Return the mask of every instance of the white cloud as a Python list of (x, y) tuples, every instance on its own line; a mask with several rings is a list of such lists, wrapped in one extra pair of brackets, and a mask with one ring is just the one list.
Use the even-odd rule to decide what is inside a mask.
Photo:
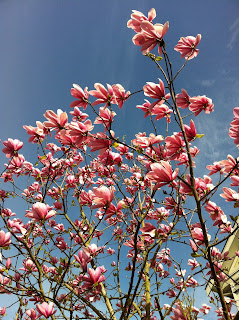
[(206, 79), (201, 81), (202, 86), (209, 87), (211, 87), (215, 82), (215, 80), (213, 79)]
[(234, 44), (235, 44), (237, 39), (239, 35), (239, 16), (230, 27), (231, 37), (230, 35), (229, 41), (227, 45), (227, 46), (231, 51), (233, 48)]

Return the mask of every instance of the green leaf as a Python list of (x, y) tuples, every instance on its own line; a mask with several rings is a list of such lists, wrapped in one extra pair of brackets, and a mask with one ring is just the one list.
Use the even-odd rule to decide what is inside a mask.
[(161, 61), (163, 58), (160, 56), (158, 56), (154, 59), (157, 61)]
[(202, 138), (204, 135), (205, 134), (196, 134), (196, 138)]
[(115, 142), (111, 145), (115, 148), (116, 148), (120, 145), (116, 142)]
[(194, 258), (203, 256), (203, 254), (199, 254), (195, 252), (190, 254), (192, 255), (190, 256), (194, 257)]

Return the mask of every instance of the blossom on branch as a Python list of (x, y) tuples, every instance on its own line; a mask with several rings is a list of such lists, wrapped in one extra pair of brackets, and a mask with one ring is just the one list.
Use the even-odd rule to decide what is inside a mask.
[(135, 45), (140, 46), (141, 46), (141, 50), (143, 54), (147, 54), (148, 53), (154, 49), (154, 47), (158, 45), (158, 52), (160, 56), (162, 53), (162, 46), (164, 45), (164, 41), (163, 38), (167, 32), (169, 28), (169, 22), (167, 22), (163, 25), (161, 24), (156, 24), (154, 26), (151, 22), (147, 21), (142, 21), (140, 25), (141, 29), (141, 32), (135, 35), (132, 40)]
[(197, 46), (200, 42), (201, 38), (201, 34), (198, 34), (195, 39), (193, 36), (181, 37), (178, 43), (175, 47), (174, 50), (180, 53), (181, 53), (181, 58), (186, 57), (184, 58), (190, 60), (192, 59), (198, 55), (199, 51), (199, 49), (196, 49)]
[(142, 13), (136, 10), (132, 10), (131, 18), (127, 23), (127, 27), (130, 28), (131, 28), (137, 33), (141, 32), (141, 27), (140, 25), (142, 21), (147, 21), (152, 22), (152, 21), (156, 16), (156, 12), (154, 8), (152, 8), (148, 13), (148, 18)]

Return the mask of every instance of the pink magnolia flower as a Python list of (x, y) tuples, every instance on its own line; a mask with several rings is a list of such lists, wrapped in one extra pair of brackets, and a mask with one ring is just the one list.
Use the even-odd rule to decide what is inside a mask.
[[(100, 132), (92, 136), (89, 143), (89, 147), (91, 148), (91, 152), (96, 152), (94, 151), (100, 150), (100, 154), (102, 154), (108, 149), (109, 149), (112, 144), (112, 142), (105, 133)], [(114, 135), (114, 134), (115, 133), (111, 134)]]
[(113, 152), (109, 150), (106, 150), (103, 154), (99, 156), (99, 158), (102, 164), (111, 166), (114, 165), (120, 165), (123, 161), (122, 156), (118, 153)]
[(104, 281), (106, 276), (102, 275), (102, 267), (97, 267), (95, 270), (91, 268), (89, 268), (88, 273), (88, 275), (84, 275), (82, 278), (85, 282), (83, 285), (84, 288), (90, 289), (92, 288), (94, 284), (98, 283), (98, 284)]
[(173, 314), (174, 315), (169, 318), (172, 320), (188, 320), (190, 319), (190, 315), (187, 315), (187, 311), (182, 309), (184, 308), (178, 303), (173, 309), (172, 307)]
[(174, 50), (180, 53), (181, 53), (181, 58), (186, 57), (184, 58), (189, 60), (197, 56), (199, 52), (199, 49), (196, 49), (196, 48), (199, 43), (201, 39), (201, 34), (198, 34), (195, 39), (193, 36), (181, 37), (178, 43), (175, 47)]
[(193, 240), (189, 239), (190, 245), (193, 251), (193, 252), (197, 252), (198, 251), (198, 247), (197, 246)]
[(0, 273), (0, 294), (4, 293), (8, 294), (12, 294), (7, 290), (6, 285), (7, 285), (11, 283), (11, 279), (7, 277), (3, 277)]
[(69, 112), (71, 113), (69, 114), (73, 115), (73, 116), (72, 120), (75, 121), (81, 121), (79, 122), (85, 121), (88, 116), (88, 114), (84, 113), (81, 111), (80, 110), (78, 107), (74, 107), (74, 110)]
[(103, 85), (99, 83), (95, 83), (94, 86), (96, 90), (92, 90), (88, 93), (98, 99), (92, 103), (92, 106), (105, 103), (105, 107), (109, 106), (113, 103), (114, 104), (116, 104), (116, 100), (115, 98), (113, 89), (111, 85), (107, 84), (108, 92), (106, 89)]
[(31, 310), (26, 310), (27, 317), (28, 316), (29, 316), (31, 320), (35, 320), (38, 319), (39, 316), (37, 315), (36, 310), (32, 308)]
[[(201, 224), (200, 223), (196, 223), (191, 226), (191, 233), (193, 238), (197, 243), (199, 245), (204, 244), (205, 241), (203, 233), (201, 226)], [(211, 236), (208, 233), (207, 236), (208, 241), (210, 241)]]
[(43, 203), (39, 202), (33, 204), (31, 211), (26, 211), (28, 212), (24, 215), (27, 217), (31, 218), (35, 221), (43, 221), (47, 220), (56, 215), (56, 211), (52, 210), (49, 211), (49, 206)]
[(151, 113), (152, 115), (156, 115), (155, 120), (157, 120), (161, 119), (165, 117), (167, 122), (170, 123), (171, 121), (171, 115), (169, 114), (173, 113), (173, 110), (168, 107), (167, 105), (163, 104), (157, 104), (152, 108)]
[(117, 114), (115, 112), (111, 111), (107, 108), (102, 107), (100, 108), (99, 109), (99, 116), (95, 119), (94, 124), (103, 124), (105, 128), (105, 132), (109, 129), (113, 121), (113, 117)]
[(130, 91), (125, 92), (125, 90), (122, 85), (118, 84), (116, 84), (112, 86), (115, 97), (116, 102), (118, 105), (119, 109), (121, 109), (123, 105), (124, 101), (125, 101), (129, 98), (130, 94)]
[(23, 127), (27, 132), (28, 135), (30, 135), (30, 137), (28, 141), (34, 143), (38, 143), (39, 141), (43, 141), (46, 133), (47, 133), (47, 129), (45, 128), (44, 127), (43, 123), (39, 122), (41, 121), (36, 121), (36, 123), (37, 127), (35, 127), (24, 125)]
[(0, 232), (0, 247), (8, 247), (11, 243), (10, 236), (11, 238), (11, 233), (9, 232), (5, 233), (2, 229)]
[(165, 93), (165, 89), (163, 81), (159, 79), (159, 84), (156, 84), (152, 82), (147, 82), (147, 83), (143, 88), (144, 93), (145, 95), (157, 100), (157, 101), (151, 104), (150, 108), (152, 111), (152, 108), (156, 105), (164, 104), (163, 103), (164, 101), (169, 99), (170, 98), (170, 94), (169, 92), (166, 96)]
[(22, 148), (23, 144), (23, 142), (22, 142), (17, 139), (12, 140), (14, 139), (9, 138), (8, 141), (3, 141), (5, 148), (2, 149), (3, 153), (5, 153), (7, 158), (11, 158), (12, 156), (17, 155), (17, 152)]
[(101, 252), (103, 252), (103, 247), (99, 247), (94, 243), (90, 244), (89, 246), (85, 247), (82, 248), (84, 252), (88, 254), (93, 257), (97, 255)]
[(209, 113), (214, 111), (213, 107), (215, 106), (212, 104), (212, 100), (204, 95), (205, 96), (197, 96), (190, 98), (190, 101), (189, 110), (195, 113), (193, 114), (196, 116), (198, 115), (204, 110), (206, 114), (210, 114)]
[(235, 201), (239, 202), (239, 193), (234, 190), (230, 188), (224, 187), (223, 190), (224, 193), (220, 194), (221, 197), (225, 199), (226, 199), (227, 202), (234, 201)]
[(83, 251), (79, 251), (78, 253), (78, 257), (77, 255), (74, 255), (74, 256), (76, 260), (81, 266), (83, 272), (86, 272), (87, 270), (87, 266), (88, 264), (92, 259), (89, 253), (87, 253)]
[(214, 221), (221, 221), (225, 223), (227, 222), (227, 220), (226, 216), (220, 207), (215, 204), (214, 202), (210, 201), (208, 201), (206, 207), (205, 205), (205, 210), (210, 214), (210, 218)]
[(89, 95), (88, 88), (87, 86), (84, 90), (83, 92), (83, 90), (79, 85), (75, 84), (73, 84), (73, 88), (71, 90), (71, 95), (78, 100), (73, 101), (70, 105), (71, 108), (76, 107), (82, 107), (85, 109), (87, 108)]
[(239, 186), (239, 176), (233, 176), (235, 175), (231, 176), (230, 178), (232, 181), (233, 182), (229, 185), (234, 186)]
[(40, 314), (40, 315), (45, 317), (48, 318), (55, 314), (57, 310), (54, 310), (54, 304), (53, 302), (47, 303), (48, 302), (44, 302), (41, 304), (37, 304), (36, 306), (37, 310)]
[(165, 161), (161, 161), (160, 163), (154, 163), (150, 166), (152, 171), (151, 171), (147, 174), (147, 178), (153, 182), (155, 182), (157, 183), (157, 187), (160, 187), (168, 184), (174, 180), (177, 177), (179, 169), (178, 168), (173, 172), (172, 168), (169, 162)]
[(84, 122), (80, 122), (78, 121), (76, 122), (72, 122), (68, 125), (67, 130), (68, 132), (71, 137), (75, 138), (75, 144), (79, 146), (88, 140), (88, 133), (93, 130), (94, 126), (92, 124), (91, 119), (90, 121), (89, 119)]
[(25, 259), (23, 263), (23, 267), (19, 268), (19, 270), (22, 270), (27, 272), (28, 273), (34, 272), (38, 271), (35, 264), (34, 263), (30, 258), (26, 259)]
[(19, 218), (15, 218), (12, 220), (9, 219), (7, 222), (8, 222), (8, 226), (11, 228), (14, 233), (20, 233), (24, 235), (25, 235), (27, 230), (26, 231), (26, 227)]
[(132, 10), (131, 18), (127, 23), (127, 27), (130, 28), (131, 28), (137, 33), (141, 32), (141, 27), (140, 25), (142, 21), (147, 21), (151, 22), (156, 16), (156, 12), (154, 8), (152, 8), (148, 13), (148, 18), (140, 12), (135, 10)]
[[(220, 161), (220, 163), (223, 167), (223, 172), (228, 173), (230, 173), (232, 169), (237, 167), (237, 162), (235, 161), (239, 159), (234, 159), (234, 157), (230, 155), (228, 155), (227, 158), (227, 160), (224, 160)], [(234, 174), (236, 174), (235, 171), (236, 173), (236, 169), (234, 172)], [(237, 171), (237, 173), (239, 173), (239, 171)]]
[(181, 94), (177, 94), (176, 97), (176, 102), (177, 106), (183, 109), (189, 108), (188, 107), (190, 103), (190, 97), (185, 89), (181, 89), (182, 93)]
[(5, 315), (6, 311), (6, 307), (2, 307), (4, 308), (0, 308), (0, 315)]
[[(193, 141), (196, 137), (197, 133), (194, 122), (193, 120), (190, 120), (190, 125), (188, 126), (189, 125), (184, 125), (184, 129), (189, 143), (190, 142)], [(180, 133), (178, 135), (182, 137), (183, 136), (182, 132), (178, 132)]]
[(211, 171), (210, 172), (208, 175), (210, 176), (218, 172), (220, 172), (220, 174), (223, 174), (223, 164), (222, 166), (221, 162), (214, 162), (213, 165), (208, 165), (206, 168)]
[(195, 257), (192, 261), (192, 259), (188, 259), (188, 265), (192, 267), (191, 270), (194, 270), (197, 266), (198, 268), (199, 264), (195, 259)]
[(229, 130), (229, 136), (236, 141), (233, 142), (237, 145), (239, 145), (239, 107), (235, 107), (237, 108), (234, 108), (233, 112), (235, 117), (234, 118), (232, 122), (231, 123), (231, 128)]
[(173, 289), (169, 289), (166, 294), (169, 298), (173, 298), (176, 297), (177, 294), (176, 293)]
[(165, 138), (166, 147), (167, 151), (167, 156), (171, 158), (169, 159), (177, 159), (179, 156), (184, 150), (185, 143), (179, 135), (173, 135)]
[(109, 206), (112, 201), (113, 201), (114, 193), (114, 188), (110, 187), (109, 188), (105, 186), (102, 186), (98, 188), (93, 188), (94, 196), (93, 195), (93, 200), (94, 206), (93, 204), (92, 208), (96, 208), (105, 207)]
[(200, 307), (200, 311), (205, 315), (208, 314), (211, 309), (211, 307), (205, 304), (203, 304), (201, 308)]
[(58, 131), (64, 128), (67, 123), (68, 119), (68, 116), (66, 112), (64, 112), (60, 109), (58, 109), (56, 114), (51, 110), (47, 110), (44, 115), (44, 117), (49, 121), (46, 121), (43, 123), (45, 128), (52, 130), (56, 129), (58, 133)]
[(151, 22), (147, 21), (142, 21), (140, 25), (141, 29), (141, 32), (135, 35), (132, 40), (135, 45), (140, 46), (141, 46), (141, 50), (143, 54), (146, 54), (150, 52), (154, 47), (158, 45), (158, 52), (160, 56), (162, 53), (162, 47), (164, 43), (163, 37), (167, 32), (169, 28), (169, 22), (167, 22), (163, 25), (161, 24), (157, 24), (153, 25)]
[(150, 223), (148, 223), (146, 222), (144, 227), (140, 228), (140, 230), (143, 234), (144, 235), (148, 235), (153, 238), (157, 235), (157, 228), (153, 225)]
[(147, 100), (145, 98), (145, 103), (142, 105), (137, 105), (136, 108), (140, 109), (145, 113), (144, 117), (146, 118), (150, 113), (151, 115), (151, 107), (150, 109), (151, 103)]

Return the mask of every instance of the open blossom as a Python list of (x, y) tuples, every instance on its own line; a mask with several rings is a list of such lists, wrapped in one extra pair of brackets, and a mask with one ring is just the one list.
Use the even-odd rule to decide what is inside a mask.
[(229, 135), (233, 140), (234, 138), (234, 142), (238, 147), (239, 143), (239, 107), (235, 107), (233, 111), (234, 115), (235, 116), (233, 120), (230, 124), (231, 126), (229, 130)]
[[(98, 133), (92, 136), (89, 143), (89, 146), (91, 150), (91, 152), (96, 152), (94, 151), (100, 150), (100, 152), (98, 153), (102, 154), (108, 149), (109, 149), (112, 143), (112, 142), (105, 133), (99, 132)], [(112, 130), (111, 133), (113, 137), (114, 135), (113, 131)]]
[(184, 58), (189, 60), (197, 56), (199, 52), (199, 49), (196, 49), (196, 48), (199, 43), (201, 39), (201, 34), (198, 34), (195, 39), (193, 36), (181, 37), (178, 43), (175, 47), (174, 50), (180, 53), (181, 53), (181, 58), (186, 57)]
[[(201, 244), (204, 244), (205, 241), (203, 233), (201, 226), (201, 224), (200, 223), (196, 223), (191, 226), (191, 233), (193, 238), (197, 243), (200, 247)], [(211, 237), (208, 233), (207, 236), (208, 241), (210, 241)]]
[(83, 251), (79, 251), (78, 254), (79, 255), (74, 255), (74, 256), (76, 260), (81, 266), (83, 272), (86, 272), (87, 270), (87, 266), (88, 264), (92, 259), (89, 253)]
[(22, 148), (23, 144), (23, 142), (22, 142), (17, 139), (12, 140), (14, 139), (9, 138), (7, 141), (3, 141), (5, 148), (2, 149), (3, 153), (5, 153), (7, 158), (9, 158), (15, 155), (17, 155), (17, 152)]
[(221, 162), (214, 162), (213, 165), (208, 165), (206, 168), (211, 171), (210, 172), (208, 175), (210, 176), (218, 172), (220, 172), (220, 174), (223, 174), (223, 164), (222, 166)]
[(239, 202), (239, 193), (232, 189), (227, 187), (224, 187), (223, 190), (224, 193), (220, 194), (220, 196), (225, 199), (226, 199), (227, 202), (234, 201), (235, 201)]
[(177, 106), (183, 109), (189, 108), (188, 107), (190, 103), (190, 97), (185, 89), (181, 89), (182, 93), (176, 95), (176, 102)]
[(36, 121), (36, 123), (37, 127), (35, 127), (24, 125), (23, 127), (27, 132), (28, 135), (30, 135), (30, 137), (28, 141), (33, 143), (37, 143), (44, 140), (45, 134), (47, 131), (46, 127), (45, 129), (43, 123), (39, 122), (41, 121)]
[(89, 119), (84, 122), (78, 122), (80, 121), (74, 122), (72, 122), (68, 125), (67, 130), (70, 136), (74, 138), (75, 138), (75, 143), (76, 145), (80, 145), (86, 141), (87, 141), (88, 137), (88, 133), (93, 130), (94, 126), (92, 124), (91, 119), (90, 121)]
[(144, 235), (149, 235), (151, 237), (155, 237), (157, 233), (157, 228), (153, 225), (150, 223), (148, 223), (146, 222), (144, 227), (140, 228), (140, 230), (143, 234)]
[(142, 21), (140, 25), (141, 29), (141, 32), (135, 35), (132, 40), (135, 45), (140, 46), (141, 46), (141, 50), (143, 54), (149, 53), (152, 49), (153, 51), (154, 47), (158, 45), (158, 52), (160, 56), (162, 53), (162, 47), (164, 43), (163, 37), (167, 32), (169, 28), (169, 22), (167, 22), (163, 25), (161, 24), (157, 24), (153, 25), (151, 22), (147, 21)]
[(11, 233), (9, 232), (5, 233), (2, 229), (0, 232), (0, 247), (8, 247), (11, 243), (10, 236), (11, 238)]
[(100, 108), (99, 109), (99, 116), (95, 119), (94, 124), (103, 124), (105, 128), (105, 130), (106, 132), (108, 128), (109, 129), (113, 121), (113, 117), (117, 114), (115, 112), (111, 111), (107, 108), (102, 107)]
[(87, 108), (89, 95), (88, 88), (86, 87), (83, 92), (83, 90), (79, 85), (75, 84), (73, 84), (73, 88), (71, 90), (71, 94), (73, 97), (77, 99), (78, 100), (73, 101), (70, 105), (70, 107), (82, 107), (85, 109)]
[(156, 16), (156, 12), (154, 8), (152, 8), (148, 13), (148, 18), (142, 13), (136, 10), (132, 10), (131, 18), (127, 23), (127, 27), (130, 28), (131, 28), (137, 33), (141, 32), (141, 27), (140, 25), (142, 21), (147, 21), (152, 22), (152, 21)]
[(93, 188), (94, 195), (93, 198), (93, 202), (94, 204), (92, 208), (98, 208), (107, 206), (113, 201), (114, 193), (114, 188), (110, 187), (109, 188), (105, 186), (102, 186), (98, 188)]
[(0, 273), (0, 294), (4, 293), (11, 294), (5, 287), (9, 284), (10, 286), (11, 282), (11, 279), (7, 277), (3, 277)]
[(37, 310), (40, 314), (40, 315), (45, 317), (48, 318), (55, 314), (57, 310), (54, 310), (54, 303), (52, 302), (46, 303), (48, 302), (44, 302), (41, 304), (37, 304), (36, 306)]
[(51, 110), (47, 110), (44, 115), (44, 117), (49, 121), (46, 121), (43, 123), (45, 128), (52, 130), (56, 129), (58, 133), (58, 131), (64, 128), (67, 123), (68, 119), (68, 116), (66, 112), (64, 112), (60, 109), (58, 109), (57, 112), (57, 114)]
[(143, 112), (144, 110), (145, 116), (144, 114), (145, 119), (150, 113), (151, 115), (151, 108), (150, 110), (151, 103), (149, 101), (145, 99), (145, 103), (142, 105), (137, 105), (136, 108), (141, 109)]
[[(189, 125), (184, 125), (184, 129), (189, 143), (190, 142), (192, 141), (196, 138), (197, 134), (197, 133), (194, 122), (193, 120), (190, 120), (190, 125), (188, 126)], [(182, 137), (183, 137), (183, 133), (181, 132), (179, 132), (178, 135)]]
[(26, 273), (36, 272), (37, 270), (36, 266), (33, 261), (29, 258), (27, 259), (25, 259), (23, 263), (23, 267), (19, 268), (19, 270), (22, 270), (28, 272)]
[(147, 82), (147, 83), (143, 88), (144, 93), (145, 95), (157, 100), (153, 103), (152, 103), (150, 107), (151, 111), (152, 109), (155, 105), (157, 105), (163, 104), (164, 101), (169, 99), (170, 98), (170, 94), (169, 92), (166, 96), (165, 93), (165, 89), (163, 81), (160, 78), (159, 80), (159, 84), (156, 84), (152, 82)]
[(165, 161), (161, 161), (160, 163), (154, 163), (150, 166), (152, 171), (151, 171), (147, 174), (147, 178), (152, 181), (157, 183), (157, 187), (160, 187), (168, 184), (171, 182), (177, 177), (179, 169), (178, 168), (173, 172), (172, 168), (169, 162)]
[(102, 275), (104, 267), (97, 267), (95, 270), (91, 268), (89, 268), (88, 273), (88, 275), (85, 275), (81, 278), (86, 282), (83, 285), (84, 288), (90, 289), (92, 288), (94, 284), (98, 283), (98, 284), (104, 281), (106, 276)]
[(205, 205), (205, 210), (210, 214), (210, 218), (214, 221), (221, 221), (225, 223), (227, 222), (227, 218), (222, 209), (213, 202), (212, 201), (208, 201), (206, 207)]
[(69, 114), (73, 115), (72, 121), (85, 121), (88, 116), (88, 114), (84, 113), (81, 111), (80, 110), (78, 107), (74, 107), (74, 110), (69, 112), (71, 113)]
[(152, 115), (156, 115), (155, 120), (157, 120), (161, 119), (165, 117), (167, 122), (170, 123), (171, 121), (171, 115), (169, 114), (173, 113), (173, 110), (168, 107), (167, 105), (163, 104), (157, 104), (152, 108), (151, 113)]
[(165, 138), (166, 147), (167, 151), (167, 156), (171, 158), (169, 159), (178, 159), (179, 156), (184, 150), (185, 143), (179, 135), (173, 135)]
[(125, 101), (129, 98), (130, 94), (130, 91), (125, 92), (125, 90), (122, 85), (118, 84), (116, 84), (112, 86), (115, 97), (116, 102), (118, 105), (119, 109), (121, 109), (123, 105), (124, 101)]
[[(38, 319), (38, 316), (35, 309), (32, 308), (31, 310), (27, 309), (29, 310), (26, 310), (26, 314), (30, 317), (31, 320), (35, 320)], [(30, 318), (26, 319), (28, 320)]]
[(190, 98), (190, 101), (189, 110), (193, 112), (195, 116), (199, 115), (203, 110), (207, 114), (214, 111), (214, 106), (211, 99), (206, 97), (205, 95), (203, 96), (197, 96)]
[(38, 221), (47, 220), (56, 215), (56, 211), (52, 210), (49, 210), (49, 206), (48, 206), (45, 204), (40, 202), (36, 202), (38, 203), (33, 204), (31, 211), (26, 211), (28, 212), (24, 215), (27, 217), (31, 218), (35, 221)]
[(99, 83), (95, 83), (94, 86), (96, 90), (92, 90), (88, 93), (98, 99), (92, 103), (92, 107), (93, 106), (100, 104), (105, 104), (105, 107), (109, 106), (112, 104), (116, 104), (116, 100), (115, 98), (113, 89), (111, 85), (107, 84), (107, 86), (108, 92), (106, 89), (103, 85)]
[(197, 266), (198, 268), (199, 264), (195, 259), (195, 257), (192, 261), (192, 259), (188, 259), (188, 265), (192, 267), (191, 270), (194, 270)]

